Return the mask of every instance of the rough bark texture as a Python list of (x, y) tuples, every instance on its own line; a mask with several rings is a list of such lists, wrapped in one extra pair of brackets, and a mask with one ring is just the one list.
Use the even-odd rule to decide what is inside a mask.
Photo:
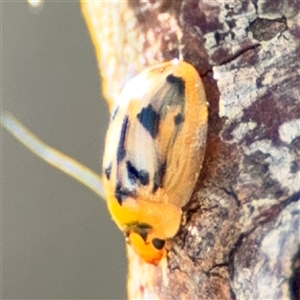
[(209, 131), (206, 156), (200, 178), (193, 197), (185, 210), (185, 220), (169, 254), (168, 269), (168, 284), (164, 283), (160, 266), (156, 268), (144, 263), (129, 250), (129, 273), (128, 290), (129, 298), (147, 299), (300, 299), (300, 75), (300, 4), (298, 0), (246, 1), (219, 2), (198, 0), (150, 1), (123, 2), (82, 2), (83, 9), (97, 52), (101, 74), (104, 79), (104, 94), (111, 101), (116, 98), (126, 81), (147, 65), (177, 57), (180, 50), (184, 59), (194, 65), (203, 79), (210, 108)]

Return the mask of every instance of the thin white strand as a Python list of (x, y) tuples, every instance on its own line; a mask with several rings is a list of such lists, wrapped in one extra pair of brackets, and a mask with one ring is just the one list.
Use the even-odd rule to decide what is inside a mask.
[(105, 197), (103, 187), (100, 176), (96, 173), (91, 170), (74, 159), (51, 147), (42, 141), (36, 136), (31, 132), (10, 113), (6, 112), (1, 112), (1, 124), (19, 141), (32, 152), (39, 157), (54, 167), (58, 169), (77, 180), (82, 184), (90, 189), (98, 195), (105, 200)]

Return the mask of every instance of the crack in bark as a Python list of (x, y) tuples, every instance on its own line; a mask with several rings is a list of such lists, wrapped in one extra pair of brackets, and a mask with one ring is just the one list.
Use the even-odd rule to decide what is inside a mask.
[(254, 225), (255, 228), (272, 220), (280, 214), (285, 207), (294, 202), (296, 202), (300, 200), (300, 191), (298, 191), (290, 196), (284, 200), (279, 204), (272, 205), (272, 206), (266, 209), (258, 216), (253, 220), (255, 220)]
[(218, 277), (224, 279), (225, 279), (225, 278), (221, 276), (221, 275), (217, 273), (213, 273), (214, 271), (214, 269), (221, 268), (226, 268), (228, 271), (229, 274), (229, 263), (227, 262), (222, 263), (214, 264), (207, 272), (210, 278), (212, 276)]
[(208, 69), (203, 73), (200, 73), (200, 75), (201, 79), (205, 77), (210, 73), (213, 73), (213, 70), (210, 68)]
[(232, 297), (232, 300), (237, 300), (236, 295), (231, 285), (230, 285), (229, 289), (231, 297)]
[(296, 202), (300, 200), (300, 189), (299, 191), (295, 193), (290, 196), (285, 200), (282, 203), (283, 206), (284, 204), (284, 208), (285, 207), (290, 204), (294, 202)]
[(220, 189), (224, 191), (227, 195), (232, 197), (235, 201), (238, 207), (239, 207), (241, 206), (241, 202), (238, 198), (238, 197), (231, 184), (229, 187), (230, 188), (221, 187)]
[[(229, 272), (230, 280), (233, 281), (234, 277), (234, 261), (235, 255), (238, 251), (238, 250), (242, 245), (242, 243), (243, 239), (247, 236), (245, 233), (241, 233), (236, 242), (233, 246), (229, 253), (228, 266), (229, 264)], [(254, 229), (251, 230), (254, 231)]]
[(292, 260), (292, 266), (291, 264), (292, 272), (292, 273), (289, 279), (289, 287), (291, 298), (291, 300), (299, 300), (300, 298), (300, 246), (299, 244), (298, 250), (294, 256)]
[(239, 57), (248, 52), (249, 51), (254, 50), (261, 46), (261, 44), (259, 43), (255, 43), (257, 44), (254, 44), (238, 51), (237, 52), (237, 53), (225, 60), (218, 64), (217, 66), (220, 66), (225, 65), (235, 60)]
[(258, 15), (258, 8), (257, 1), (253, 0), (251, 0), (252, 3), (255, 9), (256, 15)]
[(215, 268), (228, 266), (228, 262), (223, 262), (225, 263), (219, 263), (215, 264), (211, 267), (209, 271), (213, 270)]

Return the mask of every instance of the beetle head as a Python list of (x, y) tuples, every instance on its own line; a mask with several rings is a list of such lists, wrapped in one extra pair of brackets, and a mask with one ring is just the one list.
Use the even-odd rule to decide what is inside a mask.
[(154, 234), (148, 233), (145, 235), (132, 231), (128, 235), (127, 240), (130, 245), (133, 249), (135, 253), (145, 260), (146, 262), (151, 264), (158, 265), (162, 258), (166, 257), (167, 251), (165, 247), (166, 240), (155, 237)]

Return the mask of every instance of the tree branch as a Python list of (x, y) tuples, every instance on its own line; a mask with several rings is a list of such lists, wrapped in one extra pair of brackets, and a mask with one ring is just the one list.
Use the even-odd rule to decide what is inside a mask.
[(210, 108), (208, 143), (205, 161), (193, 198), (185, 209), (186, 220), (175, 239), (168, 259), (168, 285), (163, 284), (161, 269), (145, 264), (128, 248), (129, 274), (128, 288), (129, 298), (192, 299), (299, 299), (300, 210), (300, 12), (298, 1), (237, 1), (233, 2), (181, 1), (163, 1), (96, 2), (82, 2), (82, 6), (97, 52), (101, 74), (104, 80), (104, 94), (112, 103), (126, 82), (143, 68), (156, 62), (178, 57), (180, 51), (185, 61), (192, 63), (202, 76)]

